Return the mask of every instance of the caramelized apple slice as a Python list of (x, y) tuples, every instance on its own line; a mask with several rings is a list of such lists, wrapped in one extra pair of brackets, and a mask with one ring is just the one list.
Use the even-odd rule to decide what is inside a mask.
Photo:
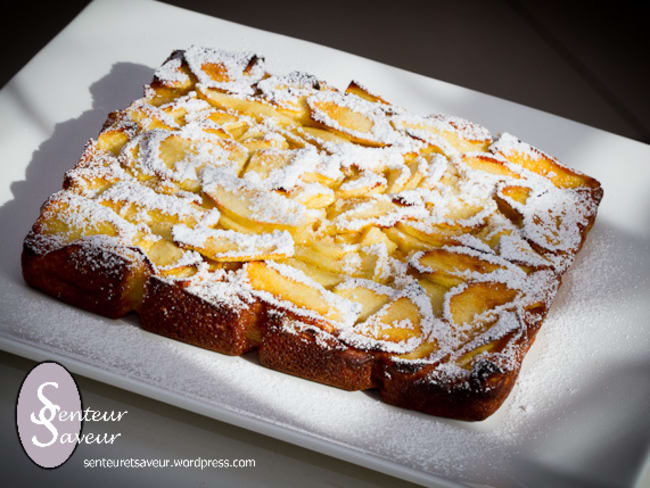
[(81, 238), (98, 235), (102, 235), (120, 238), (131, 244), (142, 233), (132, 224), (118, 215), (110, 209), (93, 200), (68, 191), (62, 190), (52, 195), (42, 206), (41, 213), (35, 225), (40, 233), (52, 235), (57, 235), (58, 244), (66, 244)]
[(369, 316), (373, 314), (390, 301), (391, 297), (395, 294), (395, 290), (385, 286), (380, 285), (372, 281), (361, 279), (351, 279), (340, 284), (334, 289), (334, 293), (348, 300), (358, 303), (361, 307), (361, 311), (358, 320), (365, 321)]
[(299, 234), (319, 217), (318, 210), (308, 209), (303, 205), (276, 192), (261, 190), (225, 171), (204, 171), (203, 178), (203, 188), (205, 192), (215, 203), (221, 212), (229, 218), (249, 228), (256, 228), (264, 232), (271, 232), (275, 230), (289, 230), (295, 237)]
[(429, 356), (438, 349), (437, 341), (434, 339), (430, 341), (425, 341), (418, 345), (414, 350), (410, 352), (405, 354), (401, 354), (396, 357), (406, 360), (414, 360), (427, 358)]
[(172, 88), (180, 92), (188, 91), (193, 85), (196, 79), (192, 73), (184, 59), (182, 51), (176, 51), (154, 72), (154, 82), (151, 84), (155, 87), (159, 87)]
[(448, 302), (448, 313), (452, 322), (458, 325), (463, 325), (472, 323), (477, 317), (482, 315), (489, 311), (513, 301), (518, 296), (519, 292), (502, 283), (496, 282), (473, 282), (464, 287), (457, 289)]
[[(423, 243), (423, 247), (439, 247), (445, 245), (458, 244), (457, 238), (466, 232), (463, 228), (456, 229), (441, 225), (425, 225), (419, 222), (405, 221), (397, 224), (396, 228), (403, 233), (414, 238), (418, 241)], [(418, 244), (412, 240), (404, 243), (405, 246), (416, 245)]]
[(376, 227), (371, 226), (366, 229), (362, 234), (360, 242), (360, 246), (364, 247), (371, 246), (377, 244), (381, 244), (385, 245), (387, 250), (388, 254), (392, 254), (397, 248), (397, 244), (390, 240), (387, 236), (383, 231)]
[(498, 187), (494, 197), (500, 211), (516, 225), (520, 227), (523, 222), (523, 209), (530, 194), (531, 189), (525, 186), (511, 185), (505, 185)]
[(467, 352), (461, 356), (455, 361), (457, 365), (461, 367), (466, 369), (470, 369), (474, 358), (482, 353), (491, 352), (495, 350), (499, 343), (497, 339)]
[(387, 187), (387, 181), (383, 176), (370, 172), (364, 172), (342, 182), (336, 193), (338, 198), (345, 199), (378, 193), (383, 193)]
[[(257, 262), (249, 262), (245, 268), (248, 279), (253, 289), (269, 293), (276, 299), (293, 304), (306, 314), (315, 313), (327, 320), (334, 322), (347, 323), (356, 319), (358, 307), (352, 307), (349, 302), (328, 291), (299, 271), (294, 268), (273, 263)], [(335, 326), (325, 323), (319, 324), (331, 332), (335, 330)]]
[(197, 80), (185, 61), (182, 51), (175, 51), (154, 74), (154, 78), (151, 84), (146, 87), (145, 94), (148, 103), (154, 106), (159, 106), (171, 102), (177, 98), (186, 94), (193, 88)]
[(311, 117), (313, 121), (327, 128), (337, 134), (350, 140), (364, 145), (381, 147), (392, 143), (397, 140), (398, 136), (392, 127), (380, 104), (372, 103), (355, 95), (343, 94), (333, 91), (323, 91), (309, 97), (307, 102), (311, 110)]
[(561, 164), (556, 160), (540, 150), (522, 141), (510, 134), (504, 132), (490, 148), (490, 150), (504, 157), (509, 161), (524, 168), (547, 178), (558, 188), (577, 188), (582, 187), (597, 188), (601, 187), (595, 179), (568, 168)]
[(192, 46), (183, 53), (184, 59), (192, 73), (197, 77), (200, 87), (245, 95), (249, 95), (253, 93), (252, 85), (262, 79), (265, 74), (264, 59), (252, 53), (246, 52), (233, 52), (197, 46)]
[(385, 233), (388, 238), (397, 245), (400, 251), (405, 254), (409, 254), (413, 252), (432, 248), (431, 244), (419, 239), (413, 235), (412, 235), (407, 232), (403, 232), (400, 228), (398, 223), (397, 227), (388, 228), (384, 230)]
[(424, 277), (433, 282), (450, 288), (459, 284), (467, 280), (474, 274), (484, 274), (493, 272), (499, 269), (505, 269), (504, 266), (482, 259), (473, 253), (466, 253), (453, 251), (448, 249), (441, 248), (419, 253), (412, 256), (410, 263), (412, 267)]
[(378, 311), (372, 315), (365, 321), (355, 326), (355, 330), (359, 333), (376, 340), (392, 342), (401, 342), (413, 338), (419, 337), (422, 333), (420, 325), (422, 317), (418, 306), (408, 297), (402, 296), (385, 305)]
[(505, 176), (510, 178), (519, 179), (519, 175), (507, 167), (507, 162), (500, 159), (488, 153), (467, 153), (469, 154), (464, 154), (461, 160), (465, 165), (473, 169), (499, 176)]
[(271, 76), (258, 82), (257, 87), (260, 91), (265, 99), (272, 104), (277, 106), (279, 111), (291, 117), (298, 122), (302, 124), (306, 124), (310, 123), (310, 111), (305, 99), (324, 87), (322, 82), (310, 74), (295, 71), (284, 76)]
[(360, 83), (356, 81), (352, 80), (347, 87), (345, 91), (346, 94), (353, 94), (368, 101), (372, 102), (376, 102), (388, 105), (391, 104), (378, 95), (371, 92), (368, 88), (364, 86)]
[(295, 258), (289, 258), (282, 263), (302, 271), (307, 276), (325, 288), (330, 289), (342, 282), (345, 278), (345, 276), (338, 273), (327, 271), (308, 263)]
[(292, 237), (287, 231), (276, 231), (270, 234), (245, 234), (230, 230), (212, 229), (205, 227), (199, 227), (191, 228), (184, 225), (176, 225), (173, 229), (173, 238), (175, 242), (184, 247), (196, 251), (212, 260), (230, 262), (238, 261), (271, 260), (284, 259), (293, 255), (294, 250)]
[(109, 129), (101, 132), (97, 139), (97, 148), (103, 151), (109, 152), (115, 156), (119, 154), (122, 148), (129, 140), (125, 130), (120, 128), (116, 129)]
[(258, 121), (261, 121), (266, 118), (273, 119), (280, 125), (286, 127), (293, 126), (295, 123), (293, 119), (279, 112), (276, 107), (263, 100), (229, 94), (216, 90), (197, 87), (197, 92), (200, 97), (215, 107), (226, 110), (233, 110), (250, 117)]
[(193, 226), (208, 214), (208, 211), (189, 198), (181, 198), (174, 196), (157, 193), (152, 189), (133, 181), (118, 181), (99, 195), (98, 202), (112, 209), (127, 220), (135, 224), (145, 223), (153, 232), (171, 241), (171, 230), (173, 226), (180, 223)]
[(393, 118), (393, 125), (397, 128), (404, 131), (412, 137), (429, 143), (437, 147), (446, 154), (457, 152), (463, 153), (473, 151), (485, 151), (492, 139), (488, 130), (479, 125), (464, 119), (457, 117), (439, 114), (435, 114), (426, 117), (399, 115)]

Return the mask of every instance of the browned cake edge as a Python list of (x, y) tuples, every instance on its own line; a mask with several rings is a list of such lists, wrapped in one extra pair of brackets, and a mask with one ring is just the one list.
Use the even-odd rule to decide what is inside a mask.
[(30, 244), (28, 235), (23, 246), (21, 260), (23, 277), (27, 284), (71, 305), (111, 318), (119, 318), (139, 307), (143, 295), (145, 283), (150, 273), (150, 266), (147, 259), (142, 252), (134, 248), (113, 248), (82, 244), (73, 244), (41, 254), (35, 251)]

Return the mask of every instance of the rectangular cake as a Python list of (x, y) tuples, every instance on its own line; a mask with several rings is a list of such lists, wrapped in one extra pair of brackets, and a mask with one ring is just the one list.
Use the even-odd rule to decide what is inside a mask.
[(261, 365), (348, 390), (377, 389), (386, 402), (436, 415), (465, 420), (482, 420), (494, 412), (508, 395), (562, 280), (592, 227), (603, 192), (597, 180), (566, 167), (551, 156), (509, 134), (492, 135), (486, 128), (453, 115), (414, 115), (354, 80), (342, 91), (307, 73), (270, 74), (260, 55), (193, 46), (173, 53), (159, 68), (141, 98), (127, 108), (110, 114), (97, 139), (89, 140), (77, 165), (66, 173), (62, 190), (50, 196), (23, 244), (22, 265), (26, 283), (66, 302), (113, 319), (135, 311), (143, 329), (221, 353), (237, 355), (256, 349)]

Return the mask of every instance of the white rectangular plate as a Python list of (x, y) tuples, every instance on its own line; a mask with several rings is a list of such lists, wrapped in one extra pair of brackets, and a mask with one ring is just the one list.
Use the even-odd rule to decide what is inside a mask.
[[(78, 373), (206, 415), (391, 474), (424, 484), (555, 485), (595, 482), (631, 485), (643, 465), (650, 439), (650, 359), (650, 303), (648, 299), (650, 260), (650, 150), (649, 146), (532, 109), (321, 46), (235, 24), (150, 1), (96, 1), (22, 69), (0, 93), (0, 204), (0, 311), (0, 344), (3, 349), (35, 359), (56, 359)], [(21, 242), (45, 198), (60, 187), (63, 172), (75, 163), (86, 140), (96, 135), (109, 111), (123, 107), (141, 94), (141, 85), (151, 79), (152, 70), (173, 50), (195, 43), (235, 50), (248, 49), (264, 54), (273, 72), (303, 69), (342, 87), (354, 77), (392, 101), (420, 113), (445, 112), (480, 122), (494, 132), (509, 131), (599, 179), (606, 190), (598, 220), (573, 268), (569, 273), (508, 400), (494, 416), (482, 423), (465, 423), (437, 418), (386, 405), (374, 394), (342, 391), (262, 368), (250, 357), (227, 357), (141, 331), (135, 318), (111, 320), (80, 311), (27, 288), (20, 275)]]

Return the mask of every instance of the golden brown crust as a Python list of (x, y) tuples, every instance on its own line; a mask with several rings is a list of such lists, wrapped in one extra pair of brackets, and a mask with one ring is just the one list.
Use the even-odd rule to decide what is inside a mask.
[(74, 306), (112, 318), (118, 318), (138, 308), (141, 303), (144, 283), (150, 271), (146, 258), (137, 249), (129, 253), (116, 253), (109, 250), (74, 244), (42, 254), (36, 252), (25, 243), (21, 257), (23, 277), (29, 285)]
[[(259, 350), (259, 360), (261, 365), (280, 371), (347, 390), (363, 390), (377, 387), (372, 376), (376, 358), (372, 353), (355, 349), (347, 346), (332, 336), (324, 336), (311, 327), (303, 328), (301, 322), (282, 316), (271, 315), (263, 331), (262, 340)], [(292, 321), (297, 328), (293, 329), (286, 327), (286, 321)]]
[(234, 309), (222, 304), (214, 305), (184, 290), (179, 284), (169, 283), (157, 277), (152, 276), (147, 283), (142, 307), (139, 313), (142, 327), (146, 330), (200, 347), (231, 355), (240, 355), (256, 347), (259, 328), (264, 318), (264, 307), (258, 300), (242, 309)]
[(501, 338), (494, 350), (501, 351), (509, 347), (517, 352), (516, 367), (504, 368), (498, 365), (496, 361), (486, 358), (476, 361), (466, 375), (460, 377), (455, 381), (450, 381), (436, 373), (437, 364), (416, 365), (394, 361), (387, 356), (376, 371), (376, 377), (382, 399), (394, 405), (424, 412), (432, 415), (470, 421), (480, 421), (492, 415), (501, 405), (508, 396), (516, 381), (524, 355), (532, 344), (546, 313), (544, 309), (535, 311), (529, 315), (525, 333), (519, 334), (515, 331)]
[(488, 361), (480, 362), (472, 371), (469, 381), (450, 385), (429, 380), (426, 374), (431, 372), (432, 367), (424, 367), (414, 372), (394, 367), (385, 369), (384, 376), (388, 371), (390, 378), (385, 377), (379, 389), (382, 399), (390, 404), (419, 411), (432, 415), (470, 421), (480, 421), (491, 415), (498, 409), (510, 392), (518, 375), (518, 369), (502, 372), (494, 368), (494, 364)]

